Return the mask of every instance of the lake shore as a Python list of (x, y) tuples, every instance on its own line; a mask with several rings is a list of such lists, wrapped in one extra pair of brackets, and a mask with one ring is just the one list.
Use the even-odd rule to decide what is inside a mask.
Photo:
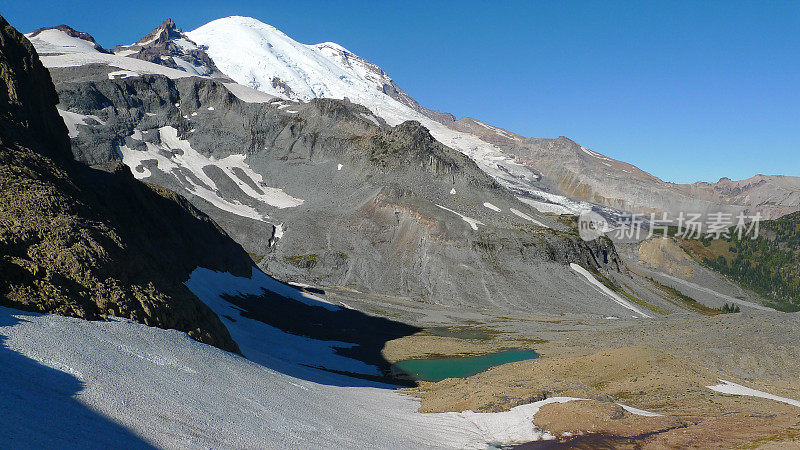
[[(419, 382), (419, 386), (402, 390), (420, 399), (422, 412), (465, 411), (496, 412), (555, 396), (584, 398), (589, 400), (545, 405), (536, 415), (535, 424), (566, 443), (577, 436), (612, 436), (622, 448), (632, 442), (641, 447), (690, 446), (725, 448), (742, 444), (757, 448), (775, 445), (782, 448), (800, 445), (800, 408), (765, 398), (720, 393), (709, 389), (722, 379), (777, 396), (800, 400), (800, 349), (795, 345), (800, 339), (800, 316), (796, 314), (753, 312), (705, 317), (676, 317), (663, 320), (604, 320), (590, 317), (496, 316), (432, 306), (420, 312), (419, 305), (381, 302), (382, 313), (424, 328), (421, 332), (385, 343), (382, 354), (390, 362), (414, 358), (479, 355), (511, 348), (531, 348), (541, 355), (538, 359), (503, 364), (466, 378), (452, 378), (436, 382)], [(649, 418), (630, 411), (657, 413)], [(457, 333), (440, 333), (442, 326)], [(473, 338), (453, 337), (460, 333)]]

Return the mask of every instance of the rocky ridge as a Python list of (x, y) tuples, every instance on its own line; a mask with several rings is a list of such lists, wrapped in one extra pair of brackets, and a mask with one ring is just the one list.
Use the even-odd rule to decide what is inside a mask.
[(681, 212), (706, 214), (716, 212), (752, 215), (759, 213), (766, 218), (773, 219), (800, 210), (800, 177), (757, 175), (746, 180), (734, 181), (724, 178), (715, 183), (701, 182), (690, 184), (677, 184), (666, 182), (632, 165), (595, 152), (563, 136), (553, 139), (527, 138), (473, 119), (463, 118), (449, 125), (453, 128), (471, 133), (496, 146), (542, 177), (534, 183), (544, 191), (625, 211), (645, 214), (665, 212), (676, 218)]

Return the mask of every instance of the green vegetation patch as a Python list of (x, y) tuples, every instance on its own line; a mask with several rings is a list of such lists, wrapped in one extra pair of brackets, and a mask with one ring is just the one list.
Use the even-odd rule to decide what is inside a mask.
[(741, 239), (731, 230), (731, 237), (715, 240), (705, 239), (701, 241), (693, 241), (678, 239), (679, 244), (691, 256), (706, 266), (734, 280), (771, 301), (770, 306), (783, 311), (800, 311), (800, 211), (775, 220), (761, 222), (759, 236), (755, 239), (745, 236)]
[(319, 254), (308, 254), (306, 255), (294, 255), (285, 257), (285, 260), (289, 263), (297, 267), (309, 269), (313, 268), (316, 264), (319, 258)]
[(708, 315), (716, 315), (722, 313), (723, 311), (719, 309), (709, 307), (673, 288), (662, 284), (652, 278), (648, 278), (656, 287), (667, 294), (667, 299), (677, 305), (701, 314)]

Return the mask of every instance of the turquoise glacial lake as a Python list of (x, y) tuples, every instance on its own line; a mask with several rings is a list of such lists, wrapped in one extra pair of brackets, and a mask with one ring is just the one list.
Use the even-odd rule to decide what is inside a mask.
[(392, 371), (394, 375), (421, 381), (439, 381), (449, 378), (463, 378), (482, 372), (492, 367), (508, 363), (538, 358), (539, 354), (532, 350), (512, 349), (489, 354), (477, 356), (418, 359), (411, 359), (398, 362), (392, 365)]

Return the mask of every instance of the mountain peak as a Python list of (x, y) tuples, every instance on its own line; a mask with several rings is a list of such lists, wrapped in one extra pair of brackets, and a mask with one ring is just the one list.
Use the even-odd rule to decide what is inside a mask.
[(171, 18), (167, 18), (159, 27), (167, 30), (171, 30), (176, 28), (175, 21)]
[(404, 105), (418, 111), (422, 110), (419, 104), (399, 87), (380, 67), (355, 54), (339, 44), (330, 41), (308, 45), (295, 41), (274, 27), (251, 17), (230, 16), (212, 21), (185, 34), (194, 41), (206, 47), (209, 55), (223, 72), (239, 83), (270, 94), (294, 100), (308, 101), (314, 98), (348, 98), (358, 103), (369, 104), (385, 101), (387, 96)]
[(242, 26), (257, 29), (274, 31), (284, 35), (286, 35), (275, 27), (252, 17), (236, 15), (229, 16), (216, 19), (202, 26), (204, 27), (213, 24), (216, 26)]
[(36, 40), (37, 48), (41, 47), (40, 53), (72, 53), (86, 51), (95, 51), (103, 53), (111, 53), (99, 45), (95, 40), (91, 34), (79, 31), (65, 24), (53, 27), (45, 27), (37, 29), (25, 35), (28, 39), (32, 41)]
[(71, 27), (65, 24), (52, 27), (44, 27), (37, 29), (27, 35), (30, 38), (35, 37), (40, 34), (44, 31), (49, 30), (58, 30), (63, 32), (69, 36), (85, 40), (89, 42), (96, 43), (95, 39), (89, 33), (83, 32), (78, 31)]
[(149, 33), (143, 38), (141, 40), (137, 41), (135, 45), (139, 45), (143, 46), (155, 43), (162, 43), (172, 38), (180, 38), (180, 33), (173, 19), (171, 18), (167, 18), (156, 28)]
[(115, 54), (143, 60), (200, 76), (220, 75), (219, 71), (209, 56), (180, 30), (172, 18), (167, 18), (160, 25), (134, 44), (128, 45), (118, 45), (114, 50)]

